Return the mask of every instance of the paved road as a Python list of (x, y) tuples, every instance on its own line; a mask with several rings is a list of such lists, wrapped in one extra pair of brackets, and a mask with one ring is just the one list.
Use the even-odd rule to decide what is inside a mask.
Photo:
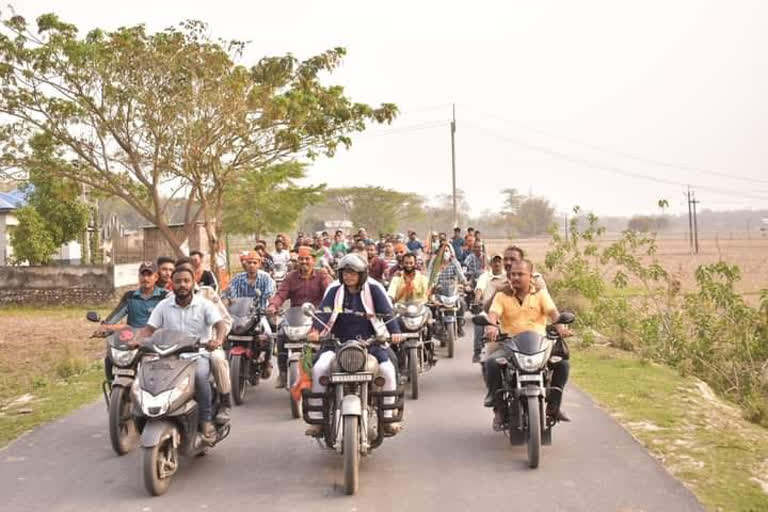
[(342, 495), (341, 456), (319, 448), (315, 442), (303, 435), (304, 423), (290, 419), (286, 392), (264, 383), (250, 394), (246, 404), (234, 410), (232, 435), (203, 458), (185, 459), (167, 495), (150, 499), (143, 489), (137, 451), (123, 457), (113, 455), (105, 429), (106, 419), (104, 405), (99, 402), (25, 436), (0, 453), (0, 508), (4, 511), (70, 511), (149, 512), (217, 510), (324, 511), (439, 511), (486, 510), (565, 511), (678, 512), (703, 510), (697, 500), (620, 427), (582, 393), (571, 387), (566, 394), (566, 406), (575, 422), (556, 427), (553, 445), (543, 449), (542, 464), (536, 471), (527, 468), (525, 447), (511, 447), (502, 434), (491, 431), (491, 413), (482, 407), (483, 386), (477, 366), (470, 365), (470, 340), (460, 342), (455, 360), (442, 359), (434, 370), (422, 378), (422, 399), (406, 403), (406, 431), (388, 440), (361, 464), (361, 489), (356, 497)]

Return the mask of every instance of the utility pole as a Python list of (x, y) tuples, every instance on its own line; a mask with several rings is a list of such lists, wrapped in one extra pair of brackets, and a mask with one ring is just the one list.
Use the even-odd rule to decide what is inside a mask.
[(452, 168), (452, 190), (453, 212), (453, 217), (454, 227), (458, 226), (457, 206), (456, 187), (456, 176), (455, 153), (455, 133), (456, 129), (455, 108), (455, 103), (452, 106), (451, 136), (451, 146)]
[(691, 193), (689, 185), (687, 192), (688, 213), (689, 235), (689, 249), (692, 250), (693, 248), (693, 222), (692, 218), (691, 199)]
[(695, 199), (695, 191), (691, 203), (693, 206), (693, 217), (695, 253), (698, 254), (699, 252), (698, 234), (697, 215), (697, 210), (696, 205), (700, 202)]
[(569, 214), (565, 213), (564, 225), (565, 235), (565, 242), (568, 243), (568, 215)]

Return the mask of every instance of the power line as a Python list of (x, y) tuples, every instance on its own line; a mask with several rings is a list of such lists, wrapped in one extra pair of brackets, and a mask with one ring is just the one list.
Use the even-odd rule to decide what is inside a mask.
[(448, 126), (450, 122), (444, 121), (434, 121), (413, 125), (406, 125), (386, 130), (378, 131), (365, 132), (356, 136), (356, 138), (365, 138), (383, 136), (424, 130)]
[[(609, 172), (629, 177), (657, 182), (663, 184), (684, 187), (688, 186), (688, 184), (635, 172), (625, 170), (614, 166), (598, 163), (555, 150), (544, 146), (537, 145), (512, 137), (500, 134), (486, 129), (473, 123), (466, 123), (466, 125), (487, 134), (528, 149), (533, 151), (542, 153), (574, 163)], [(696, 185), (696, 188), (720, 195), (732, 195), (752, 199), (764, 201), (768, 201), (768, 197), (764, 196), (757, 196), (739, 191)]]
[(648, 164), (669, 168), (709, 174), (714, 176), (754, 183), (763, 184), (768, 184), (768, 180), (739, 176), (704, 168), (696, 167), (684, 164), (672, 163), (632, 153), (624, 152), (580, 140), (567, 136), (556, 134), (528, 125), (520, 123), (471, 107), (470, 108), (478, 113), (494, 119), (521, 127), (527, 130), (589, 148), (596, 151), (642, 162)]

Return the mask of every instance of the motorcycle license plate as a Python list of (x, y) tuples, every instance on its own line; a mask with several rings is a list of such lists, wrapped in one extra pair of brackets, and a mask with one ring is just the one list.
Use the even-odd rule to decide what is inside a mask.
[(114, 375), (121, 376), (135, 376), (135, 371), (132, 369), (126, 369), (114, 368), (113, 371)]
[(237, 335), (229, 335), (228, 338), (231, 341), (251, 341), (255, 338), (253, 336)]
[(304, 349), (303, 348), (304, 344), (302, 343), (285, 343), (284, 345), (285, 349), (298, 350)]
[(373, 375), (369, 373), (362, 373), (360, 374), (332, 374), (330, 378), (331, 383), (361, 382), (368, 381), (372, 380)]

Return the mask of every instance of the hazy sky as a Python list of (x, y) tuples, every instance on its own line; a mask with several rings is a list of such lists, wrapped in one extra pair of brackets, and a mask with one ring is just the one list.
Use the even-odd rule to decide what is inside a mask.
[(457, 130), (456, 139), (457, 183), (467, 194), (475, 214), (501, 205), (499, 189), (510, 187), (549, 198), (562, 212), (577, 203), (602, 215), (652, 213), (659, 198), (669, 199), (673, 211), (684, 211), (683, 183), (696, 187), (702, 209), (768, 208), (768, 2), (763, 0), (565, 1), (431, 2), (423, 1), (232, 1), (198, 2), (165, 0), (118, 2), (59, 0), (27, 0), (12, 2), (18, 13), (30, 18), (51, 10), (83, 30), (144, 23), (155, 31), (189, 18), (205, 20), (214, 36), (252, 41), (244, 63), (252, 63), (262, 56), (291, 52), (302, 58), (339, 45), (349, 49), (342, 68), (328, 82), (343, 84), (353, 100), (372, 103), (395, 102), (403, 112), (393, 126), (373, 129), (354, 139), (353, 149), (313, 165), (310, 180), (335, 186), (372, 184), (432, 195), (450, 192), (450, 104), (456, 103)]

